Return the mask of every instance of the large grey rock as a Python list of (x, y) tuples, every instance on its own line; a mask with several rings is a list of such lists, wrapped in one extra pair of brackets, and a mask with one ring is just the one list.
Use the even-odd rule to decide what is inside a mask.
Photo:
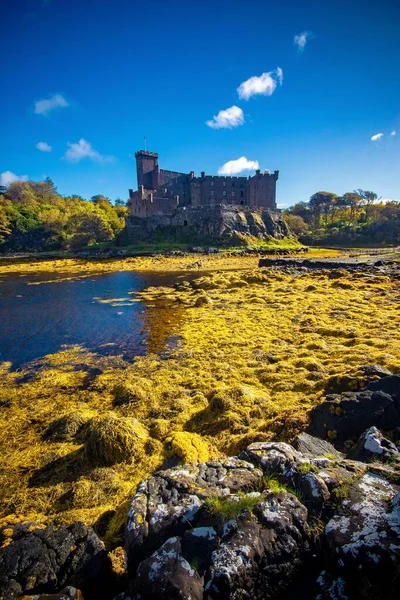
[(147, 559), (140, 563), (134, 586), (134, 596), (146, 600), (160, 600), (169, 598), (185, 600), (203, 600), (203, 580), (182, 555), (181, 540), (177, 536), (169, 539)]
[(49, 594), (57, 592), (66, 586), (78, 587), (87, 598), (91, 598), (99, 591), (103, 591), (109, 582), (110, 572), (110, 564), (104, 546), (92, 529), (88, 528), (82, 523), (77, 523), (57, 529), (53, 526), (42, 529), (30, 523), (20, 524), (3, 527), (0, 531), (0, 597), (11, 597), (31, 593)]
[(307, 457), (323, 457), (325, 454), (339, 458), (343, 456), (332, 444), (325, 440), (318, 438), (312, 436), (305, 432), (298, 434), (293, 442), (293, 447)]
[[(393, 591), (400, 564), (400, 488), (371, 473), (367, 473), (350, 485), (347, 495), (326, 526), (326, 536), (330, 552), (330, 566), (336, 565), (336, 571), (355, 592), (361, 585), (371, 588), (371, 597), (387, 598)], [(377, 590), (379, 595), (375, 595)]]
[(395, 461), (400, 463), (400, 453), (395, 444), (384, 437), (380, 431), (375, 427), (371, 427), (362, 434), (354, 447), (350, 449), (347, 455), (350, 459), (356, 460), (364, 462), (369, 462), (373, 460), (378, 460), (384, 462)]
[(139, 484), (128, 514), (127, 529), (127, 546), (128, 570), (131, 578), (134, 575), (137, 565), (163, 544), (169, 538), (183, 535), (186, 530), (196, 526), (206, 497), (227, 496), (234, 493), (254, 490), (263, 475), (253, 464), (233, 457), (224, 461), (182, 466), (160, 472)]

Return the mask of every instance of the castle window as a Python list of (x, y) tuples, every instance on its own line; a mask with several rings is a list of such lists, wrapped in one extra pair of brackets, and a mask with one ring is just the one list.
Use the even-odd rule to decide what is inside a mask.
[(226, 181), (223, 181), (223, 187), (226, 187), (227, 183), (226, 185)]
[(213, 197), (215, 194), (214, 190), (211, 190), (210, 195)]
[(241, 198), (242, 197), (244, 196), (244, 192), (242, 190), (240, 193)]
[(186, 220), (184, 220), (184, 226), (187, 226), (188, 225), (188, 221)]
[(235, 187), (235, 183), (236, 182), (232, 181), (232, 187)]
[(210, 184), (212, 188), (214, 185), (214, 181), (211, 181)]
[(232, 197), (235, 197), (235, 191), (232, 191)]
[(222, 192), (223, 197), (226, 197), (227, 193), (225, 190)]
[(243, 199), (242, 201), (241, 199), (240, 204), (243, 205), (244, 203)]

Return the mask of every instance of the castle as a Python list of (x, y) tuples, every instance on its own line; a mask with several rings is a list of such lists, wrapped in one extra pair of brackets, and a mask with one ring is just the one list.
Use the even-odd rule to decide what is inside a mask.
[(190, 207), (209, 207), (221, 205), (276, 210), (276, 182), (279, 176), (279, 171), (270, 172), (257, 170), (254, 176), (243, 177), (223, 176), (210, 176), (202, 172), (200, 177), (195, 177), (193, 170), (188, 174), (160, 169), (158, 162), (158, 154), (141, 150), (135, 153), (137, 172), (138, 191), (129, 190), (129, 200), (133, 216), (142, 218), (153, 217), (167, 217), (174, 214), (179, 208)]

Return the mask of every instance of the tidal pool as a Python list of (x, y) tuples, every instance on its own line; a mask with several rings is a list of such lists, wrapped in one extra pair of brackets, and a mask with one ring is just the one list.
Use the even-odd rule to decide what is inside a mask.
[(164, 302), (137, 301), (137, 293), (149, 287), (170, 285), (182, 277), (182, 273), (142, 273), (124, 271), (81, 278), (65, 278), (65, 274), (46, 273), (23, 275), (4, 275), (0, 277), (0, 361), (11, 361), (13, 370), (28, 362), (59, 350), (66, 345), (80, 345), (90, 350), (105, 354), (122, 354), (126, 359), (149, 352), (161, 352), (170, 339), (173, 329), (183, 318), (184, 308)]

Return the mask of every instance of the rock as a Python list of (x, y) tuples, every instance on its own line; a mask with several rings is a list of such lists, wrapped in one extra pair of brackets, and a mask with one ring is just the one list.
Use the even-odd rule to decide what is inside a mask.
[(242, 452), (239, 456), (245, 460), (251, 461), (268, 473), (284, 473), (294, 468), (294, 466), (300, 462), (301, 454), (296, 451), (292, 446), (283, 442), (256, 442), (247, 447), (246, 451)]
[(82, 523), (76, 523), (56, 529), (53, 525), (44, 529), (31, 523), (21, 523), (0, 528), (0, 597), (16, 596), (29, 593), (52, 594), (67, 586), (79, 588), (87, 600), (96, 597), (96, 593), (103, 593), (110, 576), (110, 564), (104, 546), (92, 529), (88, 528)]
[(316, 600), (349, 600), (346, 582), (340, 577), (333, 577), (330, 573), (323, 569), (317, 580)]
[(192, 527), (196, 527), (206, 498), (217, 496), (225, 496), (254, 489), (262, 478), (262, 472), (249, 463), (235, 458), (231, 458), (224, 461), (203, 463), (195, 465), (187, 465), (159, 472), (139, 484), (128, 514), (127, 529), (127, 551), (128, 573), (132, 580), (138, 564), (158, 548), (171, 536), (181, 536)]
[(303, 432), (297, 436), (293, 442), (293, 447), (304, 455), (312, 457), (328, 455), (331, 457), (341, 458), (343, 455), (334, 448), (334, 446), (327, 441), (312, 436), (305, 432)]
[(351, 459), (363, 462), (369, 462), (376, 459), (385, 462), (395, 460), (400, 462), (400, 453), (395, 444), (384, 437), (380, 431), (375, 427), (371, 427), (361, 435), (356, 445), (348, 451), (347, 457)]
[(79, 411), (74, 411), (59, 418), (52, 422), (45, 433), (44, 438), (54, 442), (70, 441), (79, 433), (83, 426), (88, 420), (88, 416)]
[(22, 600), (83, 600), (83, 597), (80, 591), (75, 588), (68, 586), (59, 592), (52, 594), (43, 594), (31, 596), (24, 596)]
[[(356, 591), (360, 585), (368, 589), (372, 597), (386, 598), (391, 595), (400, 563), (400, 488), (373, 474), (367, 473), (351, 484), (346, 497), (335, 514), (326, 525), (326, 537), (330, 551), (330, 564), (337, 564), (337, 571), (346, 582)], [(379, 591), (379, 595), (374, 595), (373, 590)]]
[(169, 598), (174, 598), (184, 600), (203, 600), (203, 582), (197, 572), (186, 560), (182, 555), (182, 551), (180, 538), (172, 537), (167, 541), (147, 559), (140, 563), (134, 585), (134, 596), (146, 600), (159, 600)]
[(363, 366), (359, 369), (368, 377), (373, 377), (380, 378), (393, 375), (392, 374), (389, 370), (388, 370), (378, 365), (365, 365), (367, 366)]
[(254, 508), (254, 513), (257, 519), (250, 520), (246, 515), (238, 519), (237, 530), (212, 553), (209, 571), (210, 575), (205, 587), (205, 598), (261, 598), (266, 600), (276, 598), (285, 588), (310, 553), (308, 539), (307, 510), (294, 496), (285, 492), (275, 495), (271, 494)]
[(199, 307), (205, 305), (209, 305), (213, 304), (212, 300), (207, 296), (201, 296), (197, 298), (197, 299), (194, 306), (197, 307)]
[(379, 379), (368, 384), (366, 390), (357, 392), (346, 392), (336, 396), (328, 396), (324, 402), (311, 410), (311, 423), (309, 429), (309, 433), (317, 437), (334, 439), (340, 442), (359, 436), (367, 429), (374, 426), (382, 430), (388, 430), (400, 426), (400, 376), (394, 375)]

